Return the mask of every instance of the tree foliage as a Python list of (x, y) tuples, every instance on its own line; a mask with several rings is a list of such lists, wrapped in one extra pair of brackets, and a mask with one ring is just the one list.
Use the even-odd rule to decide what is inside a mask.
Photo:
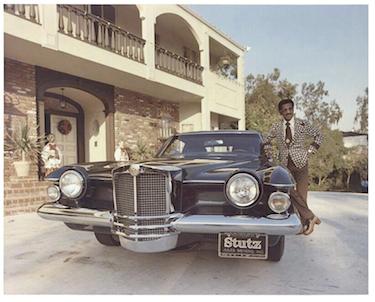
[(362, 179), (368, 179), (368, 149), (363, 146), (354, 146), (356, 147), (347, 148), (345, 151), (343, 156), (345, 163), (342, 168), (346, 176), (346, 188), (349, 189), (350, 178), (353, 172), (356, 171), (359, 173)]
[(293, 98), (296, 93), (296, 89), (297, 85), (294, 85), (286, 80), (287, 79), (280, 80), (280, 69), (275, 68), (272, 73), (265, 75), (258, 75), (256, 76), (249, 74), (246, 79), (246, 128), (256, 130), (262, 133), (267, 133), (272, 124), (280, 118), (277, 108), (277, 104), (282, 98), (289, 97)]
[(322, 127), (330, 128), (332, 125), (337, 124), (342, 117), (342, 111), (334, 99), (328, 103), (325, 99), (329, 94), (327, 89), (325, 89), (325, 83), (319, 80), (316, 84), (312, 83), (303, 83), (301, 87), (301, 94), (295, 97), (296, 105), (297, 109), (300, 109), (304, 114), (308, 122), (315, 125), (319, 125)]
[(363, 96), (358, 96), (356, 100), (357, 105), (357, 109), (355, 118), (354, 123), (359, 123), (359, 127), (358, 131), (362, 133), (368, 133), (368, 88), (366, 88), (365, 91), (365, 95)]
[[(298, 113), (303, 113), (303, 119), (312, 124), (321, 128), (324, 136), (324, 141), (317, 153), (309, 159), (309, 166), (310, 182), (315, 189), (322, 190), (329, 189), (332, 184), (337, 184), (336, 179), (343, 175), (349, 178), (353, 171), (358, 171), (363, 179), (367, 179), (367, 148), (358, 149), (348, 150), (344, 147), (342, 135), (339, 130), (331, 130), (332, 126), (338, 123), (342, 117), (343, 113), (340, 107), (335, 100), (327, 100), (329, 93), (325, 87), (325, 83), (321, 81), (314, 83), (303, 83), (299, 90), (297, 84), (292, 83), (285, 79), (281, 79), (281, 73), (279, 69), (275, 68), (271, 73), (266, 75), (260, 74), (255, 76), (250, 73), (246, 80), (246, 128), (257, 130), (264, 134), (268, 133), (271, 126), (274, 122), (280, 119), (277, 107), (279, 101), (284, 98), (292, 98), (295, 102)], [(366, 88), (365, 95), (357, 98), (358, 109), (355, 121), (360, 123), (360, 132), (367, 132), (368, 102), (368, 91)]]
[(317, 187), (321, 189), (326, 187), (326, 182), (331, 172), (343, 168), (345, 164), (343, 156), (345, 149), (343, 142), (342, 135), (339, 130), (332, 130), (326, 127), (321, 130), (324, 136), (324, 141), (316, 154), (312, 156), (309, 160), (309, 172), (310, 182), (317, 182)]

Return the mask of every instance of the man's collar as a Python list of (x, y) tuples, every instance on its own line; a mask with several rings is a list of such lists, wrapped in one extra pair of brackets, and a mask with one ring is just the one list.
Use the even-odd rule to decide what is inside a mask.
[[(293, 116), (289, 121), (290, 124), (293, 125), (294, 125), (295, 119), (294, 114)], [(282, 121), (285, 126), (286, 122), (289, 122), (283, 118)]]

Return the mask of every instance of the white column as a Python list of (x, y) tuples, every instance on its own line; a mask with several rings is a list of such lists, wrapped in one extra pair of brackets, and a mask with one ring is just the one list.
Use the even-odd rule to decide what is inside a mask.
[(237, 60), (237, 79), (242, 86), (244, 83), (245, 78), (244, 73), (244, 55), (241, 55)]
[(42, 37), (41, 42), (43, 47), (52, 48), (50, 49), (58, 50), (58, 21), (59, 15), (57, 9), (57, 4), (41, 4), (38, 5), (42, 27)]
[(238, 130), (245, 130), (246, 128), (245, 119), (245, 115), (242, 116), (244, 117), (239, 120), (238, 121)]
[(210, 66), (210, 59), (209, 53), (210, 55), (209, 42), (209, 36), (206, 31), (201, 37), (200, 62), (204, 69), (202, 73), (203, 84), (205, 88), (205, 97), (201, 101), (201, 106), (202, 130), (211, 130), (211, 126), (210, 105), (210, 99), (208, 85), (207, 85)]
[(241, 117), (238, 122), (238, 129), (241, 130), (245, 130), (246, 126), (245, 113), (245, 87), (244, 62), (244, 54), (242, 54), (237, 60), (237, 79), (240, 85), (239, 86), (240, 91), (241, 89), (240, 96), (240, 100), (239, 104), (242, 106), (238, 109)]
[(203, 85), (205, 85), (205, 83), (207, 80), (207, 75), (209, 71), (210, 67), (210, 59), (209, 52), (210, 54), (209, 43), (209, 36), (207, 32), (206, 32), (200, 36), (201, 41), (200, 50), (200, 61), (201, 67), (202, 65), (204, 69), (202, 73)]
[(201, 99), (201, 109), (202, 125), (202, 129), (200, 130), (211, 130), (211, 122), (209, 106), (209, 101), (207, 96)]
[(144, 6), (142, 13), (140, 17), (142, 21), (142, 37), (146, 42), (144, 50), (144, 54), (145, 62), (148, 71), (147, 78), (152, 79), (154, 78), (155, 64), (155, 24), (156, 20), (153, 13), (151, 7)]

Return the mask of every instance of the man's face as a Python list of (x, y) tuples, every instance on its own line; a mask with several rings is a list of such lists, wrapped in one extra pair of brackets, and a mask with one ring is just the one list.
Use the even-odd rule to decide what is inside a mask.
[(291, 120), (294, 114), (294, 109), (292, 104), (291, 103), (287, 103), (287, 104), (282, 105), (280, 111), (279, 111), (281, 115), (282, 115), (284, 119), (288, 121)]

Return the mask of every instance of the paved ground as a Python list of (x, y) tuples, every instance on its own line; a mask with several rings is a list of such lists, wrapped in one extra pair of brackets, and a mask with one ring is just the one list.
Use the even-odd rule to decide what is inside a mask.
[(7, 294), (193, 294), (368, 294), (368, 198), (366, 194), (330, 193), (316, 192), (309, 195), (310, 206), (322, 220), (322, 223), (311, 236), (287, 236), (285, 254), (279, 263), (256, 260), (228, 259), (217, 258), (216, 245), (204, 245), (189, 251), (173, 251), (157, 254), (137, 254), (118, 247), (106, 247), (99, 244), (91, 233), (74, 231), (67, 228), (61, 223), (43, 220), (35, 214), (28, 214), (5, 217), (4, 291)]

